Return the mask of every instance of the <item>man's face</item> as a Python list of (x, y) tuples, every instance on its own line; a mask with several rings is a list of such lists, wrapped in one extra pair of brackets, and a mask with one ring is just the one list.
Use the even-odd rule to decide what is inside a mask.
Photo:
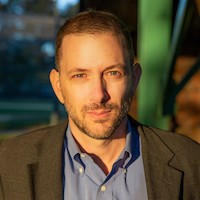
[(130, 70), (126, 70), (130, 67), (125, 65), (122, 46), (117, 37), (111, 34), (98, 34), (94, 35), (88, 34), (84, 34), (80, 35), (68, 35), (64, 37), (62, 44), (62, 56), (60, 62), (60, 72), (52, 71), (58, 80), (51, 84), (54, 85), (54, 90), (58, 98), (65, 106), (68, 113), (70, 126), (73, 133), (73, 129), (80, 131), (93, 138), (98, 139), (107, 139), (111, 137), (116, 129), (124, 122), (130, 103), (129, 99), (131, 96), (127, 94), (128, 86), (129, 82)]

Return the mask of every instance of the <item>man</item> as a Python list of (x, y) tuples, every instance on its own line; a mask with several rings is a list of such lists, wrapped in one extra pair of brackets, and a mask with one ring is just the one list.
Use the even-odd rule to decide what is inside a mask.
[(127, 113), (141, 74), (141, 70), (138, 64), (133, 65), (134, 59), (131, 40), (128, 32), (123, 24), (113, 15), (109, 13), (94, 11), (86, 11), (65, 22), (58, 32), (56, 43), (56, 68), (51, 71), (50, 78), (53, 89), (60, 102), (64, 105), (68, 113), (68, 121), (59, 125), (35, 131), (3, 142), (0, 151), (0, 199), (7, 200), (27, 200), (31, 199), (42, 200), (52, 200), (67, 199), (74, 200), (113, 199), (128, 200), (132, 199), (141, 200), (170, 200), (195, 200), (200, 199), (200, 158), (200, 146), (186, 137), (141, 125), (130, 117)]

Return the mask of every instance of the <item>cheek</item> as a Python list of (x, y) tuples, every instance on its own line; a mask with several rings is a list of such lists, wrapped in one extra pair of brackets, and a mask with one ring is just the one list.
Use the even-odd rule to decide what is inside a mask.
[(122, 83), (124, 84), (115, 85), (111, 86), (109, 90), (108, 88), (108, 93), (110, 94), (112, 101), (117, 101), (121, 102), (124, 98), (127, 93), (128, 88), (127, 87), (127, 82)]
[(67, 87), (63, 88), (63, 91), (65, 99), (65, 103), (74, 107), (80, 107), (87, 99), (88, 95), (85, 89), (81, 87), (76, 87), (70, 86), (72, 87)]

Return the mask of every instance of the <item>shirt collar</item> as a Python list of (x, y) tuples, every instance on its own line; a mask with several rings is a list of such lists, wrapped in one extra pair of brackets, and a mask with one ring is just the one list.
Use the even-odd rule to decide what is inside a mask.
[(140, 155), (140, 149), (139, 134), (135, 128), (134, 128), (130, 122), (129, 118), (128, 121), (127, 128), (126, 145), (123, 152), (121, 153), (125, 154), (127, 152), (129, 155), (125, 163), (125, 165), (128, 165), (135, 161)]
[(80, 149), (75, 141), (75, 139), (73, 138), (71, 130), (69, 124), (66, 132), (67, 141), (68, 141), (67, 147), (70, 154), (71, 158), (75, 159), (76, 156), (81, 154), (81, 150)]

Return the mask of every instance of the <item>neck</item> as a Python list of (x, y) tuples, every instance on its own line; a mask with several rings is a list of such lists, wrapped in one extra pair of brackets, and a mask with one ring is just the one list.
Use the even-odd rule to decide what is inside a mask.
[(121, 153), (125, 146), (126, 142), (127, 122), (127, 118), (125, 118), (115, 131), (112, 136), (108, 139), (95, 139), (90, 137), (83, 133), (78, 129), (77, 131), (71, 123), (70, 124), (72, 134), (75, 140), (81, 151), (81, 152), (86, 153), (92, 157), (94, 161), (102, 170), (106, 175), (110, 172), (114, 163)]

